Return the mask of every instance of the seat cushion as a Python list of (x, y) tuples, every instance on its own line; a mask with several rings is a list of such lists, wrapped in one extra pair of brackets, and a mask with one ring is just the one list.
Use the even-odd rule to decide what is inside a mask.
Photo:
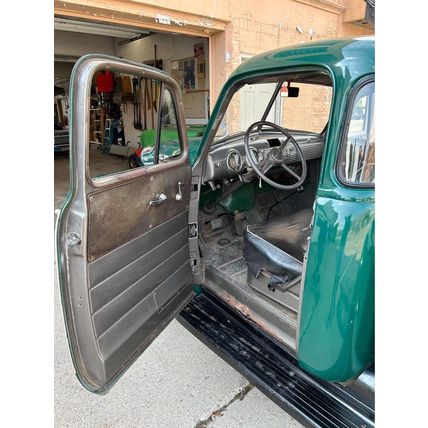
[(244, 234), (244, 255), (248, 265), (249, 271), (257, 278), (262, 270), (267, 271), (273, 278), (275, 282), (289, 283), (294, 279), (301, 275), (303, 263), (304, 255), (308, 247), (308, 241), (311, 231), (310, 224), (313, 211), (309, 208), (300, 211), (292, 215), (264, 223), (252, 225), (248, 226)]

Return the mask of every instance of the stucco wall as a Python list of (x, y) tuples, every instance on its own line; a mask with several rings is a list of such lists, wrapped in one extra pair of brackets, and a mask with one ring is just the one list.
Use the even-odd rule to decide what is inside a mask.
[[(57, 14), (135, 26), (173, 33), (172, 41), (182, 33), (210, 37), (210, 103), (212, 108), (224, 83), (234, 68), (240, 64), (241, 54), (257, 54), (264, 51), (314, 40), (347, 36), (356, 36), (373, 34), (373, 30), (360, 27), (346, 22), (345, 15), (348, 10), (361, 10), (364, 0), (249, 0), (241, 1), (219, 0), (115, 0), (110, 2), (103, 0), (55, 0), (55, 10)], [(305, 112), (307, 120), (325, 115), (324, 105), (319, 99), (319, 95), (316, 90), (311, 97), (306, 97), (301, 112), (311, 108), (311, 113)], [(227, 122), (231, 130), (236, 129), (239, 118), (239, 105), (235, 101), (227, 113)]]
[[(227, 42), (225, 73), (226, 78), (240, 63), (242, 54), (257, 54), (267, 50), (298, 44), (310, 41), (348, 36), (356, 36), (373, 34), (372, 30), (365, 29), (352, 24), (343, 24), (343, 18), (344, 8), (341, 1), (293, 0), (266, 0), (262, 2), (253, 0), (248, 0), (244, 2), (228, 2), (218, 9), (219, 14), (212, 13), (214, 18), (221, 18), (220, 12), (225, 14), (230, 21), (226, 34)], [(329, 103), (319, 100), (325, 96), (320, 94), (320, 90), (314, 89), (304, 97), (294, 100), (288, 99), (285, 103), (284, 112), (296, 128), (311, 129), (315, 130), (328, 114)], [(236, 97), (227, 112), (227, 124), (228, 132), (234, 132), (239, 129), (239, 98)], [(289, 109), (285, 111), (292, 104), (298, 109)]]

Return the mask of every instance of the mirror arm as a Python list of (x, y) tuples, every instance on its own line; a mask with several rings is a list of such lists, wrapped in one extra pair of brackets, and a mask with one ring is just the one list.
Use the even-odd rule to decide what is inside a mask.
[[(276, 98), (278, 95), (281, 88), (283, 84), (282, 80), (281, 82), (278, 82), (277, 85), (267, 106), (260, 121), (263, 122), (265, 121), (274, 103)], [(257, 129), (257, 131), (260, 131), (261, 130), (262, 124), (260, 124)]]

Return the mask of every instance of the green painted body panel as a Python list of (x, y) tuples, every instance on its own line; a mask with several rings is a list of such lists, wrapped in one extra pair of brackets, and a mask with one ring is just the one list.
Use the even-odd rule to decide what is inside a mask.
[(220, 204), (227, 212), (232, 213), (237, 212), (248, 211), (254, 208), (256, 203), (255, 194), (253, 183), (249, 183), (243, 185), (230, 195), (222, 201)]
[(309, 249), (303, 290), (297, 355), (300, 366), (309, 372), (329, 381), (347, 381), (356, 377), (374, 362), (374, 189), (345, 187), (336, 177), (336, 161), (345, 121), (347, 104), (353, 87), (366, 77), (374, 75), (374, 37), (339, 39), (307, 43), (264, 53), (248, 59), (234, 71), (224, 86), (214, 108), (198, 152), (198, 157), (210, 137), (210, 130), (219, 123), (219, 115), (234, 89), (240, 82), (253, 77), (260, 77), (289, 71), (324, 70), (330, 75), (333, 83), (333, 96), (327, 136), (322, 161), (319, 186), (315, 203), (313, 233)]
[(312, 237), (309, 249), (300, 325), (300, 339), (298, 357), (301, 367), (319, 377), (333, 381), (346, 381), (355, 377), (374, 362), (374, 204), (370, 202), (345, 201), (331, 198), (317, 197), (316, 202)]
[(309, 372), (329, 381), (348, 381), (356, 377), (374, 362), (374, 189), (343, 186), (336, 176), (336, 163), (346, 119), (346, 109), (352, 90), (361, 80), (374, 75), (374, 39), (361, 39), (341, 47), (342, 58), (329, 67), (334, 80), (334, 95), (330, 118), (330, 123), (323, 156), (320, 180), (314, 211), (315, 216), (303, 287), (299, 334), (298, 359), (300, 366)]
[(189, 159), (190, 165), (193, 165), (195, 162), (201, 146), (202, 145), (202, 141), (201, 137), (197, 137), (193, 138), (189, 138), (188, 140), (189, 146)]
[[(238, 212), (250, 211), (254, 209), (256, 205), (256, 194), (266, 192), (272, 190), (271, 186), (263, 182), (261, 187), (259, 186), (259, 182), (252, 182), (248, 183), (244, 183), (232, 193), (217, 204), (222, 207), (225, 212), (232, 214)], [(200, 206), (201, 208), (215, 201), (215, 199), (223, 193), (223, 188), (212, 191), (209, 186), (203, 185), (201, 189), (200, 202)]]
[(221, 193), (221, 189), (218, 189), (214, 191), (207, 185), (202, 185), (201, 187), (200, 196), (199, 207), (202, 208), (206, 205), (208, 205), (213, 202), (215, 201), (216, 197), (220, 195)]

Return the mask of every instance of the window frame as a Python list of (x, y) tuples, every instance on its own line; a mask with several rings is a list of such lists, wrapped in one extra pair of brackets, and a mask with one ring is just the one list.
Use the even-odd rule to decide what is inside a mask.
[(348, 135), (354, 107), (354, 104), (358, 94), (363, 87), (371, 83), (375, 83), (375, 77), (373, 73), (369, 76), (366, 76), (360, 79), (351, 90), (345, 109), (345, 124), (340, 135), (339, 150), (338, 148), (337, 154), (335, 171), (336, 177), (343, 186), (354, 188), (371, 189), (375, 189), (375, 182), (371, 183), (367, 182), (352, 182), (347, 180), (343, 175), (341, 171), (341, 161), (347, 146)]
[[(313, 132), (321, 136), (329, 130), (332, 117), (333, 106), (336, 90), (334, 78), (331, 70), (319, 65), (320, 66), (296, 66), (281, 71), (267, 72), (259, 71), (235, 82), (225, 91), (226, 85), (218, 98), (222, 97), (222, 101), (217, 112), (213, 111), (213, 114), (216, 113), (216, 119), (208, 134), (206, 134), (206, 141), (209, 147), (223, 142), (229, 138), (240, 134), (244, 134), (245, 130), (238, 131), (219, 136), (217, 134), (221, 124), (227, 116), (227, 112), (236, 93), (242, 89), (246, 85), (253, 85), (267, 83), (258, 81), (259, 78), (270, 78), (283, 77), (282, 83), (288, 81), (287, 76), (297, 73), (311, 73), (316, 72), (324, 74), (330, 79), (331, 84), (327, 85), (331, 90), (331, 97), (327, 121), (323, 129), (319, 132)], [(324, 86), (316, 83), (305, 83), (317, 86)], [(280, 99), (280, 93), (275, 100)], [(218, 102), (215, 103), (217, 108)], [(208, 123), (207, 128), (211, 124)], [(203, 149), (208, 151), (210, 149)]]
[[(181, 92), (177, 83), (168, 75), (164, 72), (156, 69), (153, 70), (147, 66), (137, 67), (131, 62), (121, 60), (119, 64), (111, 60), (108, 65), (111, 72), (136, 75), (140, 78), (144, 78), (158, 81), (161, 87), (160, 106), (163, 99), (163, 90), (168, 88), (173, 100), (177, 122), (179, 140), (181, 151), (180, 156), (175, 157), (167, 162), (160, 162), (156, 157), (160, 141), (159, 114), (156, 121), (158, 128), (157, 128), (155, 144), (155, 160), (153, 164), (139, 167), (131, 170), (127, 169), (110, 173), (97, 177), (93, 177), (90, 170), (89, 149), (89, 127), (86, 131), (85, 142), (85, 174), (87, 183), (95, 189), (106, 189), (117, 184), (137, 179), (144, 175), (148, 175), (155, 174), (159, 171), (181, 165), (189, 162), (188, 155), (189, 154), (185, 128), (185, 119), (184, 112), (180, 107), (181, 103)], [(90, 86), (86, 89), (85, 116), (90, 107), (90, 102), (89, 98), (90, 90)], [(104, 69), (105, 64), (97, 64), (92, 70), (88, 81), (92, 80), (94, 73), (100, 69)]]

